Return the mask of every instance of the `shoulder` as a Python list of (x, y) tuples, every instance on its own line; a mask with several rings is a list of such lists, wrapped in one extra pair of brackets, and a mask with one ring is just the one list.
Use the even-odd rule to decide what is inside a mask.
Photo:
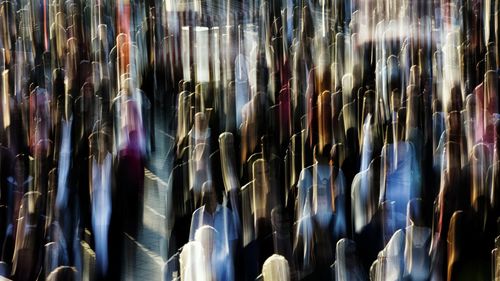
[(202, 215), (204, 210), (204, 206), (202, 206), (198, 208), (193, 212), (192, 217), (194, 219)]

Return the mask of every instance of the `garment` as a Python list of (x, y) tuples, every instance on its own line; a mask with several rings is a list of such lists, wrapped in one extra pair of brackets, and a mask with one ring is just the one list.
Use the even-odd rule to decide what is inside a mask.
[[(304, 273), (304, 274), (310, 272), (314, 267), (313, 246), (314, 243), (313, 238), (313, 220), (310, 214), (310, 200), (306, 200), (304, 215), (298, 220), (294, 226), (294, 231), (293, 254), (295, 262), (296, 262), (297, 270)], [(307, 195), (310, 197), (312, 195)]]
[[(334, 200), (339, 195), (345, 193), (345, 177), (342, 170), (336, 168), (328, 165), (314, 164), (302, 170), (297, 184), (298, 192), (298, 204), (297, 208), (296, 221), (300, 220), (301, 217), (304, 216), (304, 208), (306, 200), (307, 191), (312, 188), (312, 200), (316, 203), (312, 203), (311, 208), (315, 215), (320, 211), (331, 210), (328, 212), (334, 212)], [(332, 186), (332, 176), (334, 177)]]
[(379, 189), (377, 185), (379, 184), (378, 179), (376, 182), (375, 173), (380, 173), (380, 170), (370, 165), (369, 168), (356, 174), (355, 178), (353, 179), (351, 193), (351, 198), (353, 215), (354, 231), (360, 233), (365, 226), (370, 223), (378, 208)]
[(62, 129), (61, 137), (59, 158), (58, 169), (58, 190), (56, 200), (56, 206), (58, 210), (63, 210), (67, 208), (69, 194), (68, 177), (71, 164), (71, 127), (72, 119), (68, 120), (70, 121), (61, 120), (61, 131)]
[[(190, 241), (194, 241), (194, 236), (197, 229), (204, 225), (208, 225), (214, 227), (220, 235), (221, 241), (228, 242), (233, 241), (237, 239), (237, 233), (232, 219), (233, 217), (231, 213), (232, 211), (226, 207), (222, 206), (221, 204), (217, 204), (216, 211), (212, 214), (205, 210), (205, 205), (195, 210), (192, 216), (191, 226), (190, 230), (189, 239)], [(221, 244), (220, 246), (225, 246)]]
[(239, 54), (235, 60), (235, 79), (236, 77), (235, 86), (235, 93), (236, 99), (235, 97), (236, 117), (236, 128), (239, 128), (243, 122), (242, 114), (241, 114), (243, 106), (249, 102), (249, 92), (248, 69), (247, 71), (248, 65), (247, 60), (243, 54)]
[(381, 170), (381, 186), (379, 200), (379, 204), (385, 201), (394, 202), (394, 209), (396, 217), (396, 229), (403, 229), (406, 225), (407, 203), (413, 198), (419, 197), (421, 193), (421, 176), (419, 167), (417, 162), (415, 149), (412, 143), (400, 141), (396, 144), (392, 143), (386, 144), (383, 148), (382, 153), (384, 166)]
[(107, 269), (108, 259), (108, 233), (111, 214), (111, 178), (112, 158), (110, 153), (107, 153), (105, 158), (102, 163), (97, 163), (96, 158), (92, 159), (92, 198), (92, 225), (94, 232), (97, 263), (97, 267), (104, 273)]
[(199, 208), (193, 213), (189, 238), (190, 241), (194, 241), (196, 231), (202, 226), (207, 225), (211, 226), (216, 230), (217, 234), (214, 239), (214, 248), (211, 259), (212, 265), (212, 269), (214, 272), (217, 280), (234, 280), (234, 271), (232, 263), (232, 249), (231, 244), (236, 241), (237, 237), (236, 229), (233, 220), (232, 211), (226, 207), (219, 204), (218, 203), (215, 212), (212, 214), (205, 210), (205, 205)]

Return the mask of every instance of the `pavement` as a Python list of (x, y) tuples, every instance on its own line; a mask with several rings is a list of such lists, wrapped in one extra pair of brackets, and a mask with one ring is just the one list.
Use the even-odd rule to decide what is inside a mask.
[(155, 147), (146, 166), (145, 175), (145, 187), (143, 217), (143, 222), (136, 239), (125, 233), (125, 246), (126, 253), (122, 259), (124, 272), (124, 280), (162, 280), (162, 275), (161, 270), (164, 263), (162, 256), (162, 244), (165, 244), (165, 217), (166, 201), (165, 199), (168, 177), (172, 168), (172, 164), (170, 151), (174, 144), (174, 138), (168, 133), (157, 126), (155, 133)]

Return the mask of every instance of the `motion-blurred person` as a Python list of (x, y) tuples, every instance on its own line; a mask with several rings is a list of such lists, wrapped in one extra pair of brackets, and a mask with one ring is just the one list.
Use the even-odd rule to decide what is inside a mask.
[(113, 178), (112, 169), (112, 155), (109, 149), (109, 137), (106, 133), (100, 131), (91, 135), (91, 149), (94, 153), (90, 159), (90, 168), (91, 184), (90, 188), (92, 211), (92, 225), (95, 243), (96, 261), (96, 271), (97, 279), (104, 278), (108, 272), (108, 241), (109, 229), (112, 205), (112, 182)]
[(217, 234), (214, 240), (214, 253), (212, 261), (216, 269), (218, 280), (233, 280), (234, 276), (233, 261), (234, 252), (238, 237), (233, 220), (232, 211), (218, 202), (216, 192), (211, 181), (206, 181), (202, 187), (202, 198), (204, 205), (199, 208), (193, 213), (190, 232), (190, 241), (195, 240), (198, 229), (204, 226), (210, 226), (214, 228)]

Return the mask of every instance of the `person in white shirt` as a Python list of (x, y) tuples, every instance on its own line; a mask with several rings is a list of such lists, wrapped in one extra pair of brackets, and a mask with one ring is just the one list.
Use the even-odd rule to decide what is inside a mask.
[(212, 258), (216, 272), (217, 280), (234, 280), (234, 272), (232, 262), (233, 253), (237, 240), (237, 232), (233, 220), (232, 211), (228, 208), (220, 204), (217, 200), (216, 193), (211, 181), (207, 181), (202, 186), (202, 197), (204, 204), (193, 213), (191, 223), (189, 240), (194, 242), (196, 231), (203, 226), (207, 225), (212, 227), (217, 231), (217, 235), (214, 241), (214, 255)]

